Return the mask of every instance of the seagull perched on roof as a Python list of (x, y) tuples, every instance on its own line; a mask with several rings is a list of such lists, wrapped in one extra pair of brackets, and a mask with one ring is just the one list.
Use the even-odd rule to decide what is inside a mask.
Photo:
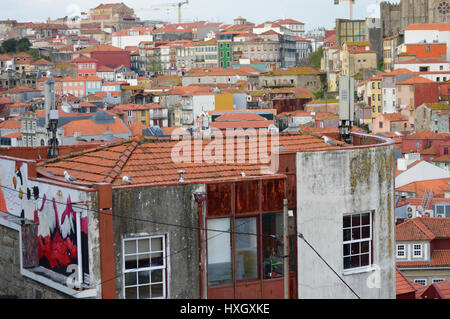
[(132, 178), (131, 178), (128, 176), (123, 176), (122, 181), (125, 183), (130, 184), (132, 182)]
[(78, 179), (72, 176), (66, 171), (64, 171), (64, 176), (66, 181), (71, 182), (73, 182), (77, 180)]

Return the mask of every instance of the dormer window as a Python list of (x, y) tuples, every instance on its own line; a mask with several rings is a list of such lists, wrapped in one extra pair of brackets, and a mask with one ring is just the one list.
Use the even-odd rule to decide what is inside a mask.
[(416, 258), (422, 258), (423, 256), (423, 245), (421, 244), (414, 244), (413, 247), (413, 257)]

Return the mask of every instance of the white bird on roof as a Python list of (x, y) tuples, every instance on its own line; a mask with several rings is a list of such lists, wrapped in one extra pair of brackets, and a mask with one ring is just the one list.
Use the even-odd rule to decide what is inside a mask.
[(131, 178), (128, 176), (123, 176), (122, 180), (125, 184), (126, 183), (130, 184), (132, 182), (132, 178)]
[(73, 182), (77, 180), (78, 179), (72, 176), (66, 171), (64, 171), (64, 176), (66, 181), (71, 182)]
[(325, 143), (327, 143), (329, 145), (334, 146), (338, 146), (338, 144), (330, 138), (326, 136), (321, 137), (324, 139)]

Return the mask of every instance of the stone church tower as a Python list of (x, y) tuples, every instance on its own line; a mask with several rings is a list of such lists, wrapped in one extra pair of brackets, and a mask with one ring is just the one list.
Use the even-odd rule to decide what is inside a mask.
[(393, 35), (403, 30), (408, 26), (412, 24), (441, 23), (447, 23), (450, 19), (450, 0), (401, 0), (399, 4), (394, 4), (386, 2), (382, 2), (380, 6), (383, 35), (385, 37)]

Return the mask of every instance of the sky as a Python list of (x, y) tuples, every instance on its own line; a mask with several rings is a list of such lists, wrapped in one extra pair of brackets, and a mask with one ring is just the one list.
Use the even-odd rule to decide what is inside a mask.
[[(335, 5), (333, 0), (213, 0), (190, 0), (188, 5), (183, 6), (182, 13), (183, 22), (196, 20), (216, 22), (232, 23), (234, 18), (241, 16), (252, 22), (257, 24), (284, 18), (294, 19), (305, 23), (305, 30), (311, 30), (321, 26), (327, 29), (335, 28), (335, 18), (349, 18), (349, 3), (345, 0), (343, 4)], [(0, 20), (11, 19), (23, 22), (43, 22), (49, 18), (54, 19), (66, 16), (73, 16), (80, 12), (89, 12), (89, 9), (95, 7), (101, 3), (114, 3), (123, 2), (134, 9), (137, 16), (144, 20), (163, 20), (171, 22), (177, 22), (177, 7), (166, 7), (161, 10), (150, 9), (152, 6), (168, 3), (176, 3), (178, 0), (76, 0), (0, 0)], [(362, 19), (368, 17), (379, 17), (379, 0), (356, 0), (353, 11), (353, 19)]]

